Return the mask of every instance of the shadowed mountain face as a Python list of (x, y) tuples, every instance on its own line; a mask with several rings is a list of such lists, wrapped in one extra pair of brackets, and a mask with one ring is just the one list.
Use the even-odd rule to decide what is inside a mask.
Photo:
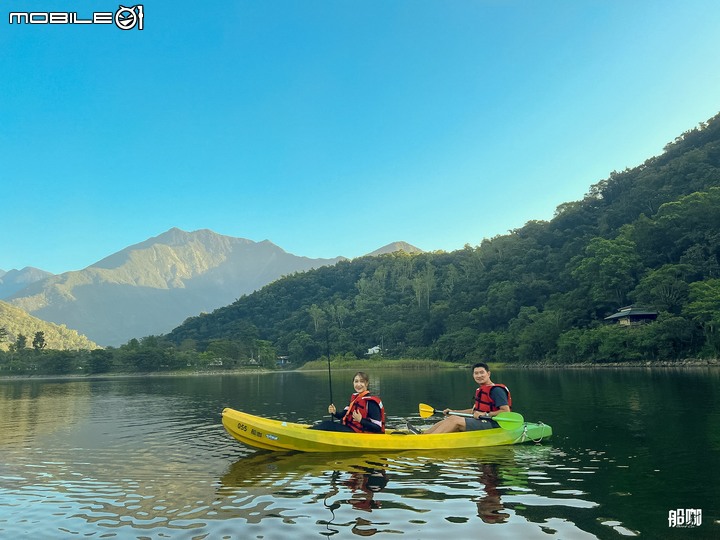
[(290, 254), (268, 241), (258, 242), (220, 235), (208, 230), (187, 232), (174, 228), (161, 235), (118, 252), (82, 270), (55, 275), (31, 284), (7, 300), (36, 317), (75, 329), (102, 346), (118, 346), (131, 339), (168, 332), (189, 317), (221, 307), (287, 274), (333, 264), (342, 259), (311, 259)]

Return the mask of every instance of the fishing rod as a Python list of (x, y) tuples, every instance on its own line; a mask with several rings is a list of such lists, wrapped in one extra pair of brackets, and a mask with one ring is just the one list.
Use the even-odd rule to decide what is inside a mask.
[[(328, 367), (329, 392), (330, 400), (331, 405), (335, 402), (333, 400), (332, 387), (332, 380), (330, 360), (329, 334), (329, 330), (326, 325), (326, 351)], [(336, 417), (332, 414), (330, 414), (331, 421), (334, 422)]]

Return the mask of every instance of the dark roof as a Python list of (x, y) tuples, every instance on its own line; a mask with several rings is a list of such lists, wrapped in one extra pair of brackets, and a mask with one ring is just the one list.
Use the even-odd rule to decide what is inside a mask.
[(658, 311), (647, 308), (641, 307), (630, 306), (622, 308), (616, 313), (605, 318), (604, 320), (609, 320), (621, 318), (626, 317), (644, 317), (648, 318), (651, 317), (655, 318), (658, 314)]

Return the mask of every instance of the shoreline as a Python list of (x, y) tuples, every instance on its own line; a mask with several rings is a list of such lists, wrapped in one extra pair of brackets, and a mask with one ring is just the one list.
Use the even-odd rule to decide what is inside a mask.
[[(301, 367), (296, 369), (282, 369), (274, 370), (262, 368), (184, 372), (180, 371), (170, 372), (111, 373), (99, 374), (76, 374), (0, 375), (0, 382), (9, 381), (68, 380), (80, 381), (125, 378), (158, 377), (189, 377), (255, 375), (259, 374), (302, 372), (307, 373), (327, 371), (327, 367), (312, 367), (305, 369)], [(501, 370), (526, 369), (621, 369), (636, 368), (651, 369), (684, 368), (720, 368), (720, 359), (698, 360), (694, 358), (678, 361), (648, 361), (562, 364), (552, 363), (512, 364), (490, 362), (491, 368)], [(421, 361), (390, 361), (373, 361), (372, 369), (468, 369), (473, 364), (453, 364), (430, 360), (426, 366), (421, 365)], [(368, 369), (368, 365), (361, 365), (351, 362), (347, 366), (331, 364), (330, 370), (337, 371)]]
[(701, 360), (693, 359), (687, 359), (676, 361), (642, 361), (620, 362), (586, 363), (572, 363), (568, 364), (546, 363), (520, 364), (508, 364), (496, 365), (497, 368), (505, 369), (526, 368), (559, 369), (595, 369), (618, 368), (673, 368), (696, 367), (720, 367), (720, 359), (714, 359)]
[(160, 377), (177, 377), (190, 376), (195, 377), (225, 375), (256, 374), (267, 373), (276, 373), (286, 372), (289, 370), (271, 370), (260, 368), (254, 369), (220, 371), (170, 372), (149, 372), (127, 373), (82, 374), (61, 374), (55, 375), (49, 374), (27, 375), (9, 375), (11, 376), (0, 375), (0, 382), (6, 381), (27, 380), (75, 380), (79, 381), (111, 379), (127, 378)]

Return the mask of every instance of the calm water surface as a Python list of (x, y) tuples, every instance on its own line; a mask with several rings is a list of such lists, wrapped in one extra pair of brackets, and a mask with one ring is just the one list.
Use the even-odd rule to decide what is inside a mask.
[[(229, 438), (220, 424), (220, 411), (227, 406), (270, 417), (307, 422), (320, 420), (329, 400), (327, 373), (280, 373), (225, 376), (126, 378), (74, 381), (0, 381), (0, 538), (189, 538), (268, 539), (372, 536), (415, 539), (532, 538), (720, 538), (720, 371), (710, 369), (555, 370), (495, 370), (493, 380), (507, 384), (513, 392), (514, 408), (528, 419), (551, 424), (556, 435), (543, 443), (459, 452), (385, 453), (361, 455), (273, 453), (252, 450)], [(400, 425), (405, 416), (420, 424), (417, 403), (460, 408), (469, 406), (475, 386), (468, 371), (371, 371), (371, 388), (383, 397), (391, 425)], [(669, 527), (669, 511), (679, 509), (702, 510), (702, 525), (690, 528)], [(334, 399), (344, 404), (351, 391), (352, 372), (333, 372)]]

